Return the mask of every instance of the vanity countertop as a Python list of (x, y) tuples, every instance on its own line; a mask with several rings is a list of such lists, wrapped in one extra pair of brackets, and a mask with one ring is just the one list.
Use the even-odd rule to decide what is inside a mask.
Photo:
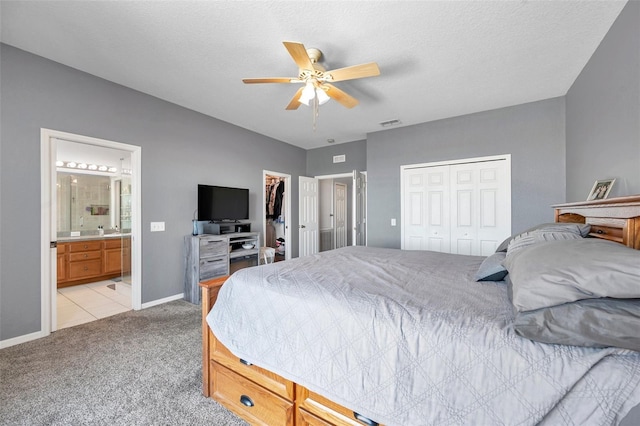
[(59, 242), (81, 241), (88, 240), (99, 240), (103, 239), (124, 238), (132, 236), (130, 233), (110, 233), (103, 235), (92, 235), (72, 236), (58, 237), (57, 240)]

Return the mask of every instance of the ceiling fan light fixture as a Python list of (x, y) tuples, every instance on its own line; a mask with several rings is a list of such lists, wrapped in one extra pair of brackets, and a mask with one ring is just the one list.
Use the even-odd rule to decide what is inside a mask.
[(317, 97), (318, 105), (322, 105), (329, 101), (330, 97), (326, 93), (325, 91), (320, 88), (315, 88), (312, 82), (307, 82), (299, 98), (299, 102), (307, 106), (309, 106), (313, 100)]
[(299, 99), (299, 102), (303, 104), (308, 106), (310, 104), (311, 100), (313, 100), (316, 95), (315, 93), (315, 89), (312, 83), (311, 82), (307, 82), (304, 89), (303, 90)]
[(320, 88), (316, 88), (316, 96), (318, 97), (318, 101), (319, 105), (323, 105), (324, 104), (330, 100), (330, 98), (324, 90)]

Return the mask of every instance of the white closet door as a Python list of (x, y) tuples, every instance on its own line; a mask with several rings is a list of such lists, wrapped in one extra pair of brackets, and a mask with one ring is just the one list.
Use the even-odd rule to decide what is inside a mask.
[(451, 253), (488, 256), (494, 252), (498, 245), (510, 232), (510, 208), (507, 198), (508, 192), (506, 188), (506, 160), (450, 165), (451, 187)]
[(403, 248), (411, 250), (429, 250), (449, 253), (450, 249), (449, 191), (450, 182), (448, 166), (411, 169), (405, 170), (404, 183), (404, 215), (403, 219), (404, 241)]
[(486, 256), (492, 254), (499, 243), (511, 233), (510, 179), (509, 160), (502, 158), (480, 161), (465, 162), (461, 161), (451, 164), (421, 165), (414, 168), (408, 167), (403, 169), (403, 210), (402, 249), (427, 250), (461, 254)]

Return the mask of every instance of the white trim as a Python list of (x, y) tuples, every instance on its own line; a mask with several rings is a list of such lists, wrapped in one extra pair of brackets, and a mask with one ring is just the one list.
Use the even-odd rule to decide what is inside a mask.
[(353, 170), (352, 172), (336, 174), (328, 175), (324, 175), (314, 176), (314, 178), (321, 180), (327, 179), (344, 178), (349, 177), (353, 177)]
[(131, 199), (133, 216), (131, 226), (132, 262), (131, 268), (132, 288), (132, 308), (136, 310), (141, 309), (141, 234), (142, 230), (141, 197), (141, 147), (133, 145), (101, 139), (42, 128), (41, 133), (41, 281), (41, 338), (56, 330), (56, 310), (52, 308), (56, 305), (57, 289), (52, 283), (56, 283), (56, 262), (52, 257), (52, 251), (49, 242), (55, 240), (55, 232), (56, 226), (53, 213), (56, 206), (55, 188), (56, 182), (55, 169), (56, 145), (55, 138), (73, 142), (121, 150), (129, 152), (131, 156), (132, 182), (132, 195)]
[(45, 337), (51, 333), (46, 333), (42, 331), (32, 333), (12, 338), (0, 341), (0, 349), (8, 348), (9, 347), (20, 344), (39, 339)]
[(428, 167), (435, 167), (445, 165), (463, 164), (467, 163), (482, 162), (502, 160), (507, 160), (510, 167), (511, 158), (511, 154), (505, 154), (501, 155), (482, 157), (478, 157), (462, 159), (440, 161), (436, 162), (422, 163), (419, 164), (401, 165), (401, 172), (407, 169), (423, 168)]
[(159, 305), (177, 300), (180, 300), (184, 298), (184, 293), (181, 293), (176, 295), (167, 297), (165, 298), (159, 299), (149, 302), (144, 303), (141, 305), (141, 309), (144, 309)]
[(291, 192), (291, 175), (273, 171), (263, 170), (262, 193), (262, 220), (263, 236), (261, 240), (263, 245), (266, 244), (266, 192), (264, 189), (266, 186), (266, 175), (273, 176), (285, 179), (285, 240), (285, 260), (288, 260), (292, 258), (292, 252), (293, 248), (291, 234), (292, 217), (291, 202), (292, 195)]

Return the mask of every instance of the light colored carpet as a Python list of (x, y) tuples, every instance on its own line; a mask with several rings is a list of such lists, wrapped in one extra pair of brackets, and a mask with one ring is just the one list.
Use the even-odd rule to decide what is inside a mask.
[(0, 350), (0, 425), (247, 425), (229, 411), (201, 393), (201, 326), (200, 307), (183, 301), (176, 301), (139, 311), (132, 311), (56, 332), (45, 338)]

